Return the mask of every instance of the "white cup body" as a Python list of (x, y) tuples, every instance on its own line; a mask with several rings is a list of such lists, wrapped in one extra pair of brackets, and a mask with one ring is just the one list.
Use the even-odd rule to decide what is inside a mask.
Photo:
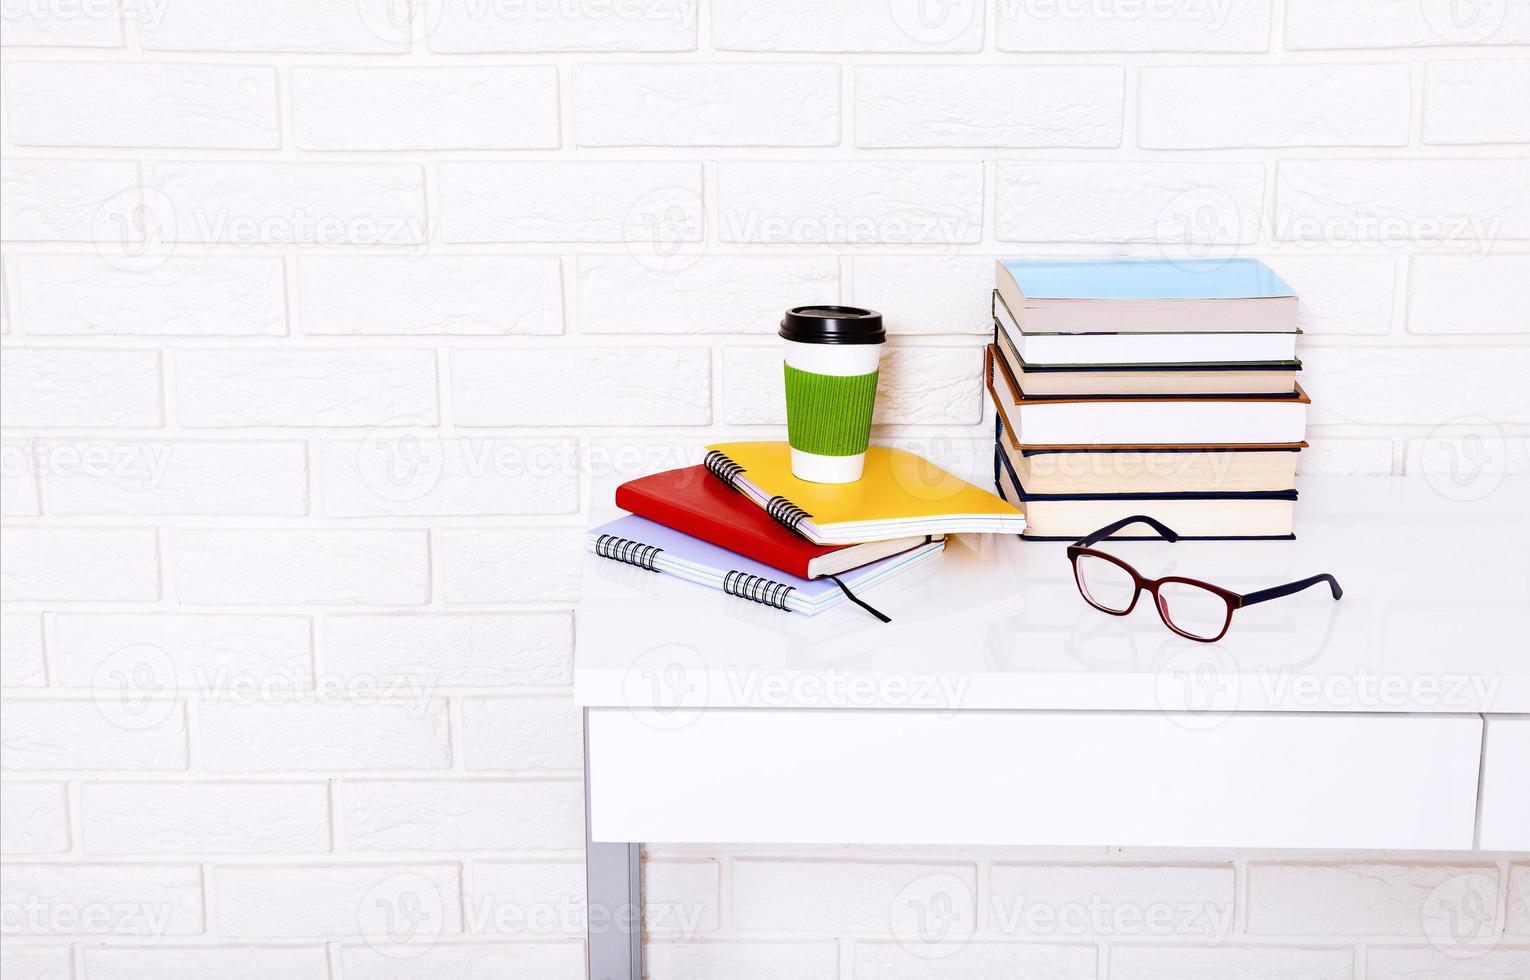
[[(852, 377), (868, 374), (878, 369), (882, 344), (815, 344), (783, 339), (785, 363), (795, 369), (821, 375)], [(798, 478), (810, 482), (828, 484), (844, 484), (859, 481), (863, 472), (865, 453), (840, 456), (815, 454), (792, 447), (791, 454), (792, 473)]]

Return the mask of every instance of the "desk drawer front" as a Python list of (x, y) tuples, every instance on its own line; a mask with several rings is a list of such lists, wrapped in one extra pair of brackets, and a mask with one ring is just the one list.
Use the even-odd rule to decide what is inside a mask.
[(1485, 850), (1530, 851), (1530, 716), (1489, 718), (1485, 742), (1482, 813), (1480, 845)]
[(701, 709), (688, 715), (601, 707), (589, 711), (590, 804), (596, 841), (927, 843), (986, 845), (1099, 845), (1329, 848), (1464, 849), (1473, 847), (1482, 722), (1478, 716), (1298, 714), (1241, 714), (1215, 720), (1158, 713)]

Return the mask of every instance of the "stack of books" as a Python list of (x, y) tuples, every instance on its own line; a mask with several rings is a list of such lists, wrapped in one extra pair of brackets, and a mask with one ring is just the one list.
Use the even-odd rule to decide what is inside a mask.
[(615, 493), (616, 506), (631, 513), (588, 532), (587, 549), (600, 557), (673, 576), (781, 610), (812, 615), (851, 601), (886, 622), (888, 618), (861, 597), (870, 590), (936, 558), (943, 551), (945, 534), (967, 532), (1020, 533), (1026, 520), (1018, 508), (906, 451), (888, 447), (869, 448), (862, 480), (850, 485), (812, 484), (793, 477), (787, 442), (732, 442), (708, 447), (703, 464), (655, 474), (622, 484)]
[(1021, 502), (1027, 516), (1027, 539), (1076, 539), (1120, 518), (1140, 513), (1157, 518), (1187, 538), (1287, 538), (1292, 537), (1296, 462), (1304, 442), (1308, 397), (1297, 381), (1297, 297), (1282, 279), (1257, 259), (1202, 260), (998, 261), (993, 302), (995, 334), (987, 355), (987, 387), (997, 410), (995, 482), (1007, 499)]

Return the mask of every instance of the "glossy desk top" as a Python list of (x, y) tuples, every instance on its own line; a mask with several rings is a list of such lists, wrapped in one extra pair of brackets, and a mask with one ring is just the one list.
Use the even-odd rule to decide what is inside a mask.
[(1212, 645), (1169, 634), (1148, 602), (1122, 619), (1086, 607), (1076, 590), (1062, 544), (977, 536), (952, 538), (942, 559), (866, 597), (895, 620), (885, 626), (849, 604), (814, 617), (782, 612), (593, 556), (587, 557), (577, 625), (576, 697), (580, 705), (692, 710), (704, 707), (781, 707), (1177, 711), (1209, 723), (1231, 711), (1530, 713), (1530, 479), (1506, 479), (1488, 498), (1469, 502), (1450, 499), (1419, 478), (1326, 478), (1301, 481), (1295, 542), (1108, 542), (1102, 545), (1152, 577), (1181, 573), (1245, 593), (1328, 570), (1344, 585), (1345, 598), (1335, 603), (1322, 587), (1237, 611), (1226, 639)]

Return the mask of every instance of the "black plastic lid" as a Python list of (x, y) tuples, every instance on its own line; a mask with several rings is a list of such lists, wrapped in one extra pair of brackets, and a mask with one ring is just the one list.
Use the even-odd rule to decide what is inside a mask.
[(823, 344), (880, 344), (887, 340), (881, 314), (872, 310), (848, 306), (826, 305), (807, 305), (789, 309), (780, 324), (779, 336), (790, 341)]

